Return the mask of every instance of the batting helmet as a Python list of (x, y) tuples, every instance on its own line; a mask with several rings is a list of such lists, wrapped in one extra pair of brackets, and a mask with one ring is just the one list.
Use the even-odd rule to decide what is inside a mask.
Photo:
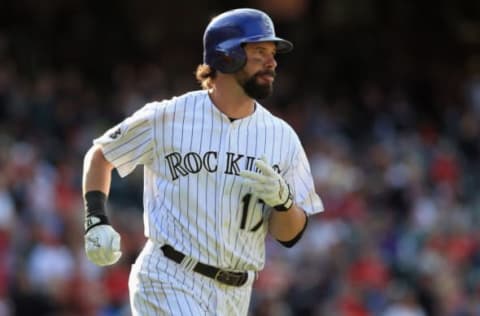
[(213, 18), (205, 30), (203, 38), (203, 62), (224, 73), (233, 73), (241, 69), (246, 64), (246, 56), (242, 45), (250, 43), (270, 41), (276, 43), (278, 53), (284, 53), (290, 51), (293, 47), (292, 43), (282, 38), (276, 37), (273, 23), (269, 16), (260, 10), (242, 8), (244, 9), (236, 9), (225, 12)]

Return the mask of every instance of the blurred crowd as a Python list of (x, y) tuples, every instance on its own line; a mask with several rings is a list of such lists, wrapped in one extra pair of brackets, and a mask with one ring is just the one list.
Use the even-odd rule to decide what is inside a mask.
[[(267, 242), (267, 263), (254, 287), (250, 316), (336, 315), (342, 316), (480, 316), (480, 198), (477, 193), (480, 183), (480, 75), (479, 34), (480, 6), (474, 1), (447, 1), (414, 5), (414, 1), (362, 1), (362, 10), (358, 12), (358, 1), (262, 1), (250, 1), (261, 8), (277, 13), (279, 33), (297, 44), (295, 53), (280, 57), (274, 95), (263, 104), (294, 127), (306, 148), (317, 190), (327, 211), (310, 219), (307, 231), (296, 246), (288, 250), (269, 238)], [(21, 8), (34, 13), (36, 24), (10, 23), (4, 9), (0, 26), (0, 315), (129, 316), (127, 280), (130, 267), (144, 242), (141, 212), (142, 168), (123, 180), (114, 172), (109, 207), (113, 224), (122, 236), (123, 259), (112, 267), (100, 268), (87, 261), (83, 248), (83, 203), (81, 195), (82, 158), (94, 138), (146, 103), (198, 88), (192, 73), (201, 60), (201, 33), (208, 20), (196, 15), (197, 31), (175, 31), (175, 36), (191, 37), (192, 43), (162, 45), (153, 38), (169, 36), (155, 31), (152, 14), (141, 20), (147, 10), (138, 5), (127, 21), (135, 26), (145, 53), (136, 56), (132, 46), (118, 46), (121, 37), (112, 28), (101, 28), (98, 36), (108, 36), (106, 53), (87, 45), (75, 50), (77, 40), (85, 44), (97, 31), (100, 8), (71, 0), (71, 12), (48, 1), (3, 4), (17, 19)], [(38, 36), (25, 34), (39, 25)], [(224, 9), (225, 2), (217, 1), (218, 10)], [(119, 7), (114, 7), (113, 16), (118, 17)], [(123, 40), (135, 37), (132, 30)], [(55, 42), (53, 34), (64, 40)], [(173, 15), (189, 13), (180, 10)]]

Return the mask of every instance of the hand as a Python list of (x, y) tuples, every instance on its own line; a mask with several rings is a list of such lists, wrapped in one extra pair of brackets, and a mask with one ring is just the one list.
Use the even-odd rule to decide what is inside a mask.
[(109, 225), (103, 224), (91, 228), (85, 235), (85, 248), (87, 256), (90, 261), (100, 266), (104, 266), (113, 264), (118, 261), (122, 254), (120, 250), (120, 244), (121, 236)]
[(254, 193), (268, 205), (274, 208), (278, 211), (287, 211), (293, 204), (293, 200), (288, 186), (284, 179), (262, 158), (255, 161), (255, 164), (262, 174), (246, 170), (240, 171), (240, 176), (246, 180), (245, 184), (251, 187)]

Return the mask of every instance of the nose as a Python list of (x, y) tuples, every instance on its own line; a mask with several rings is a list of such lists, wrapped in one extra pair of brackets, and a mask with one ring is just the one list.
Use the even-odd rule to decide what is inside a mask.
[(277, 62), (274, 55), (270, 55), (270, 56), (266, 58), (265, 65), (267, 68), (271, 69), (275, 69), (277, 66)]

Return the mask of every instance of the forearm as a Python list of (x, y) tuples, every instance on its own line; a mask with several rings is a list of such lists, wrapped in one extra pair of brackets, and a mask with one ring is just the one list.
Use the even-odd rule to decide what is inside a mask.
[(82, 185), (84, 195), (90, 191), (100, 191), (108, 195), (110, 190), (111, 178), (111, 172), (113, 168), (112, 164), (106, 160), (99, 146), (93, 146), (87, 153), (84, 159)]
[(306, 223), (307, 218), (305, 212), (300, 208), (294, 204), (288, 211), (281, 212), (273, 210), (271, 213), (269, 220), (269, 231), (271, 235), (275, 238), (280, 241), (289, 241), (295, 238), (303, 229)]

